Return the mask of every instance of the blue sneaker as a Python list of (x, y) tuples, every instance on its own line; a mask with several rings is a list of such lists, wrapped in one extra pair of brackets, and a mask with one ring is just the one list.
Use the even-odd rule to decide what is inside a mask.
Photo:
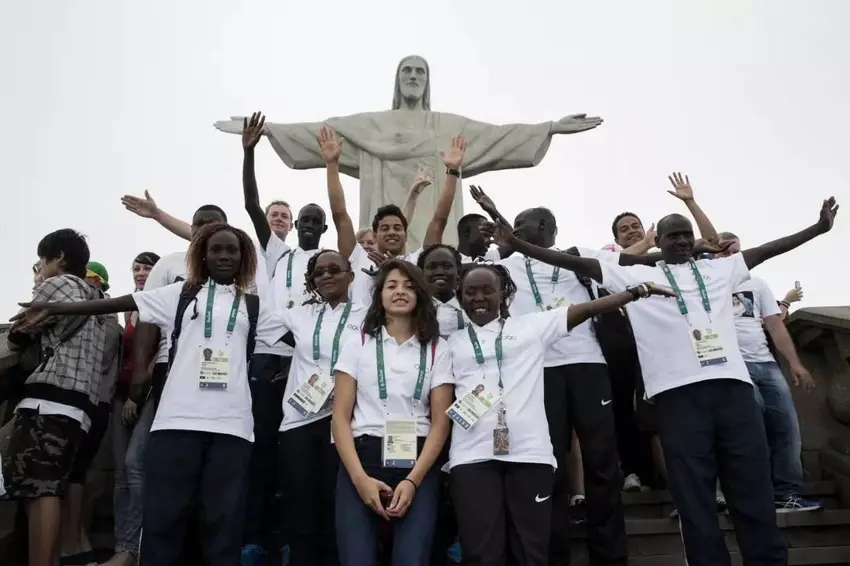
[(805, 499), (796, 494), (792, 494), (782, 499), (775, 501), (776, 513), (787, 513), (813, 511), (822, 509), (822, 503), (818, 501)]
[(462, 556), (461, 547), (459, 542), (456, 542), (448, 548), (448, 556), (451, 562), (457, 564), (462, 564)]
[(243, 547), (241, 553), (240, 566), (265, 566), (267, 563), (267, 555), (265, 550), (259, 545), (251, 544)]

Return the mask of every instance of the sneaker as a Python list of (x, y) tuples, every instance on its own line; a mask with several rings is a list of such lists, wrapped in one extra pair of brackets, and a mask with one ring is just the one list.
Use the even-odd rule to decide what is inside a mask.
[(586, 501), (584, 497), (574, 497), (570, 507), (570, 520), (571, 524), (576, 525), (584, 524), (586, 521)]
[(793, 494), (775, 502), (776, 513), (785, 513), (813, 511), (822, 509), (822, 503), (818, 501), (805, 499), (795, 494)]
[(630, 492), (637, 492), (641, 491), (642, 485), (640, 478), (635, 474), (633, 473), (626, 476), (623, 487), (623, 491)]
[(461, 547), (459, 541), (449, 547), (448, 551), (448, 555), (449, 561), (453, 564), (462, 564), (462, 554)]
[(259, 545), (251, 544), (243, 547), (241, 553), (240, 566), (265, 566), (267, 563), (267, 556), (265, 550)]

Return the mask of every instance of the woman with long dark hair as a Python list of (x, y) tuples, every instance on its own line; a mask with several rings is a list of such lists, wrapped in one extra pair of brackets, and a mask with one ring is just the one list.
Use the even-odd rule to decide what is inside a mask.
[(279, 466), (281, 470), (284, 512), (290, 523), (289, 536), (290, 566), (334, 566), (338, 563), (334, 524), (335, 516), (334, 499), (339, 461), (336, 450), (331, 441), (331, 418), (333, 403), (334, 368), (341, 351), (349, 341), (358, 341), (367, 306), (349, 302), (349, 288), (354, 276), (349, 261), (335, 250), (322, 250), (309, 259), (305, 276), (306, 288), (312, 299), (305, 305), (282, 310), (283, 326), (292, 333), (295, 345), (292, 363), (284, 394), (283, 415), (278, 444)]
[(448, 433), (449, 423), (445, 413), (452, 401), (451, 368), (446, 342), (440, 338), (435, 308), (421, 272), (416, 266), (402, 260), (390, 260), (381, 266), (376, 277), (371, 304), (365, 318), (360, 339), (348, 341), (336, 365), (335, 397), (332, 429), (342, 464), (338, 475), (336, 499), (336, 525), (340, 559), (343, 566), (372, 566), (376, 560), (379, 520), (393, 521), (392, 566), (427, 566), (435, 527), (438, 496), (438, 471), (433, 465), (440, 453)]
[[(267, 310), (258, 307), (255, 324), (251, 313), (256, 297), (247, 294), (255, 275), (257, 258), (254, 245), (245, 232), (223, 223), (206, 224), (193, 239), (187, 254), (187, 281), (116, 298), (72, 303), (31, 303), (19, 317), (25, 326), (55, 315), (90, 315), (132, 311), (139, 311), (139, 321), (155, 324), (171, 337), (171, 356), (169, 370), (148, 441), (145, 465), (144, 510), (141, 558), (147, 563), (163, 566), (178, 566), (189, 513), (196, 500), (204, 511), (200, 518), (204, 559), (209, 566), (231, 566), (239, 562), (245, 507), (244, 497), (253, 433), (253, 423), (247, 373), (252, 338), (271, 345), (282, 336), (282, 324)], [(175, 322), (179, 308), (184, 310), (177, 330)]]
[(547, 564), (552, 512), (551, 499), (556, 462), (549, 436), (544, 401), (543, 366), (545, 351), (552, 343), (567, 336), (572, 328), (599, 314), (615, 310), (629, 302), (655, 294), (668, 295), (669, 291), (647, 284), (597, 300), (514, 317), (509, 314), (508, 305), (516, 289), (506, 268), (500, 265), (477, 264), (464, 273), (459, 286), (460, 301), (470, 322), (464, 331), (456, 332), (448, 339), (452, 357), (456, 398), (448, 413), (453, 423), (449, 465), (451, 470), (451, 488), (465, 564), (502, 564), (509, 553), (518, 566), (542, 566)]

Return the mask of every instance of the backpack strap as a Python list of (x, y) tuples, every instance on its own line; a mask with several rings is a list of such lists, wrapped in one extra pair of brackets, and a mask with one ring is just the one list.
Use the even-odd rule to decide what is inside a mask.
[(260, 305), (260, 300), (258, 295), (254, 294), (247, 294), (244, 296), (248, 314), (249, 324), (249, 329), (247, 341), (247, 362), (250, 363), (255, 350), (257, 325)]
[[(184, 282), (176, 309), (174, 326), (171, 337), (171, 342), (168, 354), (168, 371), (170, 371), (176, 355), (178, 343), (181, 332), (184, 314), (190, 303), (197, 301), (196, 297), (201, 288), (201, 285), (192, 285), (188, 282)], [(192, 317), (193, 319), (199, 317), (196, 310)]]
[(280, 256), (275, 263), (270, 274), (269, 275), (269, 280), (273, 279), (276, 272), (277, 267), (281, 260), (289, 254), (292, 250), (293, 249), (289, 248), (282, 254)]

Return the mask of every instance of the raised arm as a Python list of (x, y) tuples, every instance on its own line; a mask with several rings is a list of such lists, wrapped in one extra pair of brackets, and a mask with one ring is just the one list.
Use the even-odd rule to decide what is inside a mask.
[(654, 222), (646, 232), (644, 238), (640, 241), (627, 248), (623, 249), (621, 253), (632, 255), (641, 255), (645, 254), (656, 245), (657, 234)]
[(265, 250), (271, 235), (271, 231), (266, 216), (260, 203), (254, 163), (255, 149), (263, 134), (263, 129), (265, 122), (265, 116), (259, 112), (255, 112), (250, 119), (245, 118), (242, 133), (242, 144), (244, 153), (242, 178), (244, 205), (253, 225), (261, 247)]
[(614, 311), (631, 302), (654, 295), (672, 297), (676, 296), (672, 290), (647, 282), (622, 292), (611, 294), (601, 298), (585, 302), (571, 304), (567, 310), (567, 327), (571, 329), (596, 316)]
[(339, 159), (343, 148), (343, 140), (337, 137), (335, 131), (324, 125), (320, 130), (319, 137), (319, 144), (322, 157), (326, 165), (328, 192), (331, 214), (338, 236), (338, 250), (343, 257), (349, 258), (357, 245), (355, 228), (346, 207), (345, 197), (340, 177)]
[(154, 200), (146, 189), (143, 198), (130, 195), (125, 195), (121, 198), (121, 202), (127, 210), (141, 217), (154, 219), (162, 226), (175, 235), (187, 241), (191, 241), (191, 228), (190, 224), (172, 216), (159, 208)]
[(500, 247), (504, 247), (551, 265), (566, 269), (582, 276), (588, 277), (602, 284), (603, 277), (601, 266), (597, 259), (587, 258), (551, 249), (541, 248), (515, 237), (509, 225), (497, 221), (496, 228), (495, 241)]
[(405, 218), (409, 222), (412, 220), (419, 197), (424, 189), (433, 183), (431, 175), (425, 169), (420, 168), (417, 173), (407, 195), (402, 211)]
[(467, 145), (463, 136), (454, 136), (451, 141), (451, 146), (450, 150), (440, 152), (442, 161), (447, 170), (444, 183), (437, 200), (432, 218), (427, 226), (423, 242), (423, 247), (442, 242), (442, 239), (455, 198), (459, 173), (462, 166), (463, 160)]
[[(470, 185), (470, 193), (472, 197), (491, 218), (496, 225), (501, 224), (512, 228), (512, 224), (498, 211), (493, 201), (483, 190), (480, 186)], [(515, 250), (507, 248), (496, 242), (500, 258), (503, 259), (511, 255)]]
[(708, 240), (716, 239), (717, 235), (717, 231), (707, 216), (695, 200), (693, 191), (688, 176), (681, 173), (672, 173), (668, 178), (674, 189), (667, 192), (679, 199), (685, 204), (695, 221), (701, 238)]
[(814, 224), (797, 233), (766, 243), (760, 246), (742, 251), (744, 259), (748, 268), (752, 269), (767, 260), (792, 250), (822, 234), (831, 231), (839, 206), (833, 196), (823, 201), (818, 221)]

